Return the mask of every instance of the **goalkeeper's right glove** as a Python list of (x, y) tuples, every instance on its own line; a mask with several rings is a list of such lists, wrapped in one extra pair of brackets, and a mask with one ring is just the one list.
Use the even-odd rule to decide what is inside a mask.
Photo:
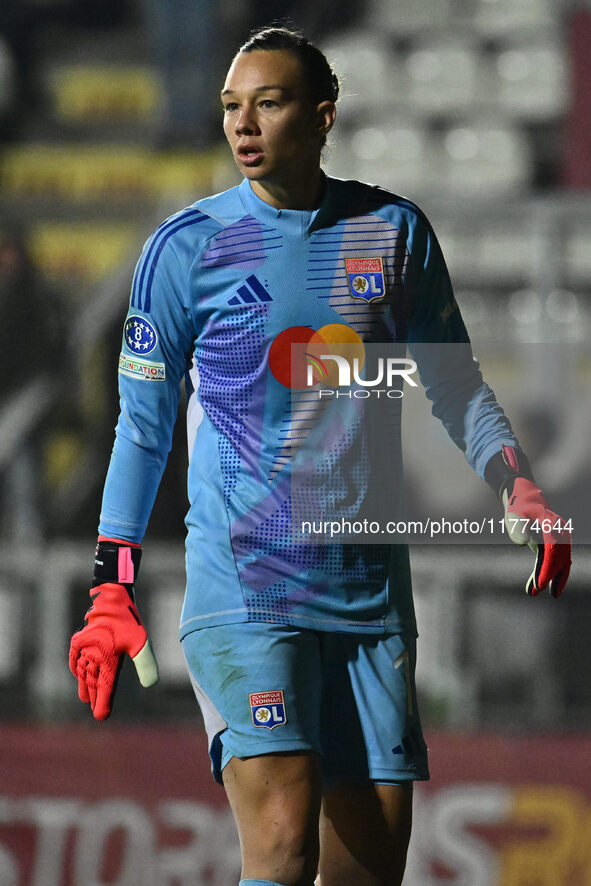
[[(529, 546), (536, 556), (534, 568), (526, 584), (526, 593), (535, 596), (547, 587), (553, 597), (558, 598), (565, 588), (571, 568), (572, 534), (566, 521), (552, 511), (542, 493), (533, 480), (528, 461), (524, 454), (511, 446), (503, 445), (501, 450), (490, 459), (485, 469), (485, 478), (500, 497), (505, 509), (505, 525), (509, 536), (515, 544)], [(538, 528), (536, 539), (529, 528), (533, 526)]]
[(94, 580), (90, 594), (92, 603), (85, 617), (85, 626), (72, 637), (69, 656), (70, 669), (78, 681), (78, 691), (81, 701), (90, 704), (95, 719), (104, 720), (109, 717), (123, 653), (129, 654), (133, 661), (142, 686), (149, 687), (158, 681), (158, 668), (144, 627), (134, 602), (133, 583), (139, 569), (142, 548), (131, 543), (99, 537), (96, 550)]

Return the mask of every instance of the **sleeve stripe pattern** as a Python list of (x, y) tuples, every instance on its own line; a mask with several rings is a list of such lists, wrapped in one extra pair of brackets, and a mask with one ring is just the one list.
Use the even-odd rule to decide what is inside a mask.
[(161, 253), (168, 239), (175, 233), (185, 227), (197, 224), (209, 218), (199, 210), (190, 210), (162, 224), (156, 233), (146, 253), (141, 262), (141, 266), (135, 276), (131, 300), (131, 306), (149, 314), (151, 306), (151, 290), (156, 267)]

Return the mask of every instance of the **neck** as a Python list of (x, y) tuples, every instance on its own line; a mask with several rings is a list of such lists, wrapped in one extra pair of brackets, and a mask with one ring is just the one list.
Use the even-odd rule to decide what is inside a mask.
[(254, 192), (260, 199), (277, 209), (311, 210), (318, 206), (321, 198), (322, 188), (322, 173), (319, 166), (313, 174), (309, 174), (303, 179), (287, 183), (279, 183), (263, 180), (250, 181)]

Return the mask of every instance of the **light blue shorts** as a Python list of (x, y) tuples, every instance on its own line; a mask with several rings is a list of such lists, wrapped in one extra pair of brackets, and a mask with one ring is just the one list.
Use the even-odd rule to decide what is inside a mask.
[(429, 779), (427, 752), (417, 708), (415, 685), (415, 638), (403, 635), (383, 636), (320, 632), (274, 624), (252, 622), (205, 628), (190, 633), (181, 641), (208, 735), (213, 776), (221, 783), (221, 772), (233, 755), (241, 758), (285, 751), (312, 750), (320, 754), (325, 784), (368, 781), (395, 783)]

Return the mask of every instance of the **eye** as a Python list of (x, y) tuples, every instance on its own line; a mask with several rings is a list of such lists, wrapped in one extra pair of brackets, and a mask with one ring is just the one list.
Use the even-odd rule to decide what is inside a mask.
[(238, 108), (238, 104), (235, 102), (229, 102), (222, 106), (225, 113), (236, 111), (235, 110)]
[(260, 107), (267, 108), (277, 107), (277, 102), (274, 101), (269, 99), (265, 99), (260, 102)]

